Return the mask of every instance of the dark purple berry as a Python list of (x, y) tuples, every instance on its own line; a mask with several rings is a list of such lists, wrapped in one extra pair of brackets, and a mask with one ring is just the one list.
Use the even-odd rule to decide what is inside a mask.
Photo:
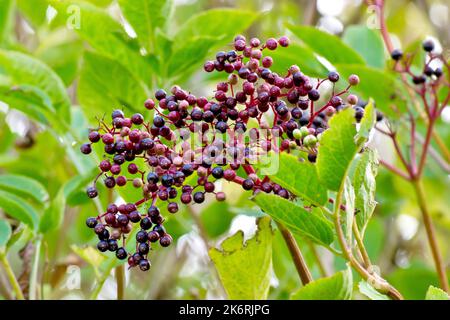
[(96, 218), (92, 217), (89, 217), (86, 221), (86, 225), (90, 228), (94, 228), (97, 224), (98, 223)]
[(102, 240), (98, 242), (97, 246), (98, 250), (102, 252), (106, 252), (108, 250), (109, 246), (107, 241), (103, 240)]
[(97, 197), (98, 193), (97, 189), (94, 187), (88, 187), (86, 191), (87, 194), (89, 198), (93, 198)]
[(122, 248), (117, 249), (116, 253), (116, 257), (120, 260), (122, 260), (126, 259), (128, 255), (125, 249), (126, 248), (120, 247)]

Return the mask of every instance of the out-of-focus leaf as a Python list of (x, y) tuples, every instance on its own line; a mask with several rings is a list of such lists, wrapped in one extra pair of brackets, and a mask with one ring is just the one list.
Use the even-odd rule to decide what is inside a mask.
[[(41, 45), (35, 54), (40, 59), (53, 69), (57, 73), (68, 87), (74, 80), (76, 78), (80, 59), (83, 51), (83, 46), (82, 41), (70, 39), (69, 41), (61, 43), (46, 43)], [(59, 36), (63, 36), (62, 34), (58, 34)]]
[[(128, 37), (122, 25), (111, 17), (106, 10), (97, 7), (91, 4), (80, 1), (72, 0), (49, 0), (52, 5), (58, 10), (58, 15), (68, 16), (67, 9), (72, 5), (76, 5), (79, 10), (80, 20), (80, 26), (74, 28), (81, 38), (85, 40), (99, 53), (114, 60), (125, 68), (129, 70), (132, 74), (146, 82), (150, 79), (151, 73), (151, 66), (139, 52), (139, 47), (133, 44), (133, 40)], [(112, 82), (114, 78), (109, 78)]]
[(363, 142), (369, 139), (369, 135), (375, 124), (376, 119), (376, 115), (374, 106), (373, 101), (374, 100), (370, 99), (364, 110), (364, 116), (361, 121), (360, 123), (360, 127), (356, 136), (355, 139), (356, 139), (358, 143), (360, 138)]
[(38, 88), (47, 94), (50, 98), (58, 116), (60, 117), (60, 120), (70, 124), (70, 100), (66, 91), (64, 84), (57, 74), (46, 65), (40, 61), (30, 56), (17, 52), (4, 50), (0, 50), (0, 72), (2, 71), (10, 77), (13, 86), (29, 85)]
[(320, 182), (317, 173), (316, 166), (306, 161), (301, 162), (298, 158), (286, 153), (279, 153), (279, 169), (275, 174), (270, 176), (271, 180), (275, 182), (295, 194), (318, 206), (324, 205), (328, 201), (327, 190)]
[(42, 204), (46, 202), (49, 198), (47, 191), (43, 185), (37, 181), (28, 177), (20, 175), (4, 174), (0, 176), (0, 189), (7, 190), (5, 191), (11, 192), (24, 198), (30, 198)]
[(306, 286), (301, 288), (296, 292), (291, 295), (291, 300), (350, 300), (352, 296), (353, 285), (352, 274), (351, 270), (348, 267), (348, 269), (337, 273), (331, 277), (323, 278), (310, 282)]
[(106, 261), (106, 257), (103, 255), (97, 250), (90, 246), (82, 247), (76, 245), (72, 245), (71, 247), (72, 251), (73, 251), (84, 260), (93, 267), (98, 269), (103, 262)]
[(11, 193), (4, 191), (0, 191), (0, 207), (10, 216), (28, 225), (31, 229), (35, 229), (38, 223), (39, 217), (37, 213), (33, 207), (28, 204), (25, 200)]
[(96, 116), (101, 116), (107, 112), (109, 113), (112, 108), (125, 108), (130, 112), (140, 110), (147, 97), (145, 89), (137, 79), (132, 74), (119, 64), (109, 58), (93, 53), (86, 53), (84, 59), (84, 63), (82, 67), (78, 92), (78, 96), (81, 105), (87, 117), (92, 119)]
[(446, 292), (439, 288), (432, 286), (430, 286), (427, 291), (425, 299), (428, 300), (450, 300), (450, 297)]
[(0, 221), (0, 251), (3, 251), (11, 236), (11, 227), (7, 221), (2, 219)]
[(317, 160), (318, 177), (329, 190), (338, 191), (345, 178), (349, 167), (354, 157), (358, 150), (358, 146), (355, 142), (354, 138), (356, 134), (354, 112), (351, 108), (347, 108), (331, 118), (329, 123), (330, 128), (323, 133), (320, 143)]
[(271, 69), (281, 75), (285, 75), (290, 66), (294, 65), (298, 65), (302, 72), (312, 77), (322, 77), (322, 78), (328, 74), (328, 71), (319, 61), (312, 50), (307, 46), (303, 44), (293, 43), (285, 48), (279, 48), (269, 53), (269, 55), (274, 59), (274, 63)]
[(206, 58), (208, 53), (213, 46), (218, 43), (216, 38), (208, 37), (196, 37), (184, 42), (182, 46), (175, 50), (167, 63), (167, 74), (170, 78), (177, 79), (189, 75), (192, 71), (201, 67), (201, 64), (198, 64), (198, 61), (202, 61)]
[(316, 53), (325, 58), (332, 64), (355, 64), (364, 65), (365, 63), (364, 59), (354, 50), (348, 46), (338, 37), (320, 30), (314, 27), (308, 26), (299, 26), (288, 24), (287, 26), (290, 31), (300, 39)]
[(35, 28), (42, 26), (46, 21), (46, 14), (48, 6), (47, 0), (35, 0), (31, 1), (27, 0), (16, 0), (17, 6), (21, 12), (30, 23)]
[(335, 65), (342, 77), (346, 78), (352, 74), (357, 74), (360, 79), (360, 83), (356, 86), (351, 87), (352, 92), (359, 94), (362, 99), (368, 100), (370, 98), (374, 98), (377, 108), (386, 114), (392, 116), (399, 116), (393, 111), (392, 107), (394, 106), (401, 112), (406, 110), (406, 101), (403, 89), (397, 78), (393, 76), (390, 72), (382, 71), (378, 69), (370, 67), (358, 65), (340, 65)]
[(353, 25), (346, 27), (342, 40), (361, 55), (369, 66), (382, 69), (385, 65), (384, 43), (381, 38), (379, 30), (370, 29), (366, 26), (362, 25)]
[(64, 188), (63, 186), (52, 200), (50, 206), (46, 210), (41, 218), (39, 228), (39, 232), (46, 233), (55, 229), (59, 227), (63, 220), (66, 204), (66, 198), (64, 192)]
[[(438, 287), (438, 280), (435, 272), (433, 269), (426, 267), (422, 265), (417, 262), (413, 262), (407, 269), (402, 269), (398, 268), (393, 272), (386, 276), (386, 279), (396, 288), (401, 292), (405, 299), (418, 300), (423, 300), (430, 285)], [(414, 278), (414, 281), (410, 280)]]
[(385, 295), (380, 293), (376, 290), (369, 284), (365, 281), (360, 281), (358, 285), (358, 287), (360, 292), (371, 300), (391, 300)]
[(6, 250), (8, 250), (22, 238), (22, 236), (30, 235), (29, 234), (29, 229), (25, 227), (22, 225), (19, 226), (19, 227), (15, 229), (15, 230), (10, 237), (8, 241), (6, 246)]
[(201, 211), (200, 219), (208, 235), (213, 238), (217, 237), (225, 233), (229, 228), (231, 222), (234, 216), (235, 215), (231, 213), (229, 204), (226, 202), (221, 202), (215, 201), (207, 207)]
[(138, 39), (142, 46), (146, 48), (150, 52), (154, 51), (154, 46), (159, 44), (155, 40), (155, 32), (157, 28), (163, 29), (167, 19), (170, 13), (172, 2), (171, 0), (142, 0), (138, 1), (120, 0), (119, 1), (120, 6), (127, 20), (136, 32)]
[(333, 242), (334, 238), (332, 223), (315, 212), (308, 212), (303, 207), (299, 206), (292, 202), (273, 194), (268, 194), (261, 192), (255, 196), (254, 200), (261, 209), (274, 218), (282, 223), (293, 232), (306, 237), (315, 242), (321, 244), (328, 245)]
[(212, 9), (210, 10), (201, 12), (198, 14), (190, 18), (178, 31), (174, 39), (174, 45), (181, 46), (189, 39), (196, 37), (214, 37), (218, 39), (230, 38), (230, 42), (236, 34), (244, 31), (255, 21), (258, 16), (257, 14), (253, 12), (235, 9)]
[(239, 231), (234, 235), (222, 242), (222, 251), (212, 247), (209, 254), (214, 263), (229, 299), (243, 299), (256, 300), (267, 299), (270, 283), (270, 274), (272, 258), (272, 240), (273, 236), (270, 224), (271, 220), (268, 216), (258, 220), (258, 230), (255, 236), (244, 243), (243, 238), (243, 232)]
[(14, 8), (12, 0), (3, 0), (1, 1), (0, 2), (0, 44), (2, 44), (8, 40), (9, 34), (11, 30), (13, 14), (13, 8)]

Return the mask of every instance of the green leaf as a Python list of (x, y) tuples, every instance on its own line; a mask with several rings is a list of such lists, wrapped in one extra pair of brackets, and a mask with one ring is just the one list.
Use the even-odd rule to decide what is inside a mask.
[(120, 0), (119, 1), (120, 6), (125, 17), (137, 34), (138, 40), (144, 48), (145, 48), (150, 52), (154, 51), (154, 46), (158, 44), (155, 41), (155, 32), (157, 28), (163, 29), (170, 12), (172, 1), (162, 0), (142, 0), (138, 1)]
[(230, 40), (237, 34), (244, 31), (255, 21), (258, 16), (256, 13), (249, 11), (234, 9), (222, 9), (214, 9), (203, 11), (189, 19), (178, 31), (174, 39), (174, 44), (180, 46), (190, 39), (197, 37), (213, 37), (217, 39), (221, 39), (225, 38)]
[(53, 230), (57, 229), (61, 224), (63, 220), (66, 204), (66, 199), (63, 186), (58, 192), (56, 196), (52, 200), (50, 205), (45, 211), (40, 221), (39, 228), (40, 233), (46, 233)]
[(282, 75), (286, 74), (286, 73), (290, 66), (294, 65), (298, 65), (302, 72), (312, 77), (323, 77), (328, 74), (328, 71), (319, 61), (312, 50), (307, 46), (303, 44), (292, 43), (288, 47), (284, 48), (280, 48), (276, 50), (270, 52), (270, 56), (273, 58), (274, 62), (273, 67), (272, 65), (271, 70), (278, 73)]
[(169, 78), (177, 79), (179, 78), (188, 76), (192, 71), (200, 67), (197, 61), (203, 61), (212, 47), (218, 43), (217, 38), (207, 37), (196, 37), (184, 42), (182, 46), (175, 50), (167, 63), (167, 74)]
[(374, 106), (373, 101), (372, 99), (369, 99), (369, 101), (365, 108), (364, 112), (364, 116), (361, 121), (360, 123), (360, 127), (357, 134), (356, 140), (358, 141), (360, 138), (362, 142), (369, 139), (369, 135), (375, 124), (376, 120), (376, 115)]
[(11, 236), (11, 227), (7, 221), (2, 219), (0, 221), (0, 251), (4, 250), (7, 243)]
[(147, 97), (145, 89), (135, 77), (126, 69), (111, 59), (92, 53), (86, 52), (84, 59), (84, 63), (82, 67), (78, 92), (78, 97), (87, 117), (90, 119), (110, 112), (111, 108), (120, 108), (124, 107), (129, 111), (137, 111), (142, 109), (142, 106)]
[(339, 63), (364, 65), (365, 63), (363, 58), (354, 50), (345, 44), (341, 39), (336, 36), (317, 29), (317, 28), (309, 26), (296, 26), (289, 23), (287, 26), (289, 30), (311, 48), (314, 52), (327, 59), (331, 64)]
[(318, 206), (324, 205), (328, 199), (326, 188), (320, 183), (317, 172), (316, 166), (307, 161), (301, 161), (296, 157), (286, 153), (279, 153), (279, 169), (275, 174), (270, 176), (271, 180), (275, 182), (295, 194)]
[(0, 73), (6, 73), (11, 79), (13, 86), (28, 85), (38, 88), (47, 94), (50, 98), (58, 116), (60, 117), (60, 120), (70, 124), (70, 100), (63, 82), (54, 71), (53, 71), (46, 65), (40, 61), (30, 56), (17, 52), (4, 50), (0, 50)]
[(239, 231), (234, 235), (223, 241), (221, 250), (213, 248), (209, 251), (209, 255), (214, 263), (229, 299), (256, 300), (267, 299), (270, 284), (272, 255), (272, 240), (273, 236), (270, 224), (271, 220), (268, 216), (258, 220), (258, 230), (255, 236), (244, 243), (243, 238), (243, 232)]
[(337, 273), (330, 277), (318, 279), (301, 288), (290, 296), (292, 300), (350, 300), (352, 296), (353, 285), (352, 274), (351, 270), (348, 267), (348, 269)]
[(354, 113), (354, 109), (347, 108), (332, 117), (329, 123), (330, 128), (324, 132), (320, 141), (318, 152), (317, 163), (318, 175), (323, 184), (329, 189), (334, 191), (338, 191), (347, 173), (349, 166), (353, 159), (359, 148), (354, 139), (356, 132)]
[(364, 153), (360, 154), (355, 158), (354, 171), (352, 175), (352, 183), (355, 190), (355, 194), (356, 220), (358, 227), (363, 235), (368, 222), (376, 206), (375, 196), (376, 186), (375, 176), (376, 177), (378, 169), (378, 158), (376, 150), (366, 149)]
[(36, 180), (29, 178), (25, 176), (9, 174), (5, 174), (0, 176), (0, 189), (8, 191), (25, 198), (31, 198), (36, 201), (42, 204), (48, 200), (49, 196), (44, 186)]
[[(111, 17), (106, 10), (97, 7), (91, 4), (80, 1), (72, 0), (50, 0), (50, 3), (58, 10), (58, 14), (68, 18), (67, 8), (72, 5), (76, 5), (80, 12), (80, 27), (75, 29), (81, 38), (86, 41), (99, 53), (114, 60), (128, 70), (134, 75), (145, 81), (149, 81), (152, 70), (151, 66), (139, 52), (139, 46), (134, 44), (132, 40), (127, 35), (122, 25)], [(109, 78), (110, 81), (114, 81), (114, 78)], [(104, 81), (107, 81), (105, 77)]]
[(107, 258), (97, 250), (90, 246), (82, 247), (76, 245), (72, 245), (71, 248), (76, 254), (96, 269), (98, 269), (103, 262), (106, 261)]
[(342, 39), (346, 44), (358, 52), (364, 59), (369, 66), (377, 68), (383, 69), (385, 65), (385, 59), (384, 44), (380, 34), (379, 30), (374, 29), (370, 29), (366, 26), (362, 25), (351, 25), (346, 28), (344, 33)]
[(0, 207), (10, 216), (28, 225), (31, 229), (35, 229), (37, 225), (39, 217), (34, 208), (21, 198), (11, 193), (0, 190)]
[(374, 300), (391, 300), (385, 295), (380, 293), (376, 290), (368, 283), (365, 281), (360, 281), (358, 285), (359, 291), (364, 295), (368, 297), (369, 299)]
[(13, 1), (11, 0), (4, 0), (0, 1), (0, 44), (2, 44), (7, 41), (11, 31), (13, 14), (14, 10)]
[(46, 13), (48, 6), (47, 0), (35, 0), (31, 1), (27, 0), (16, 0), (17, 6), (21, 12), (34, 28), (42, 26), (46, 21)]
[(343, 78), (345, 78), (353, 74), (357, 74), (360, 79), (360, 83), (356, 86), (352, 86), (352, 92), (359, 94), (361, 99), (369, 100), (369, 98), (373, 98), (378, 109), (391, 116), (398, 116), (396, 112), (393, 111), (392, 107), (394, 106), (401, 112), (406, 110), (406, 96), (399, 81), (392, 73), (383, 71), (370, 67), (358, 65), (345, 65), (335, 65)]
[(310, 212), (290, 201), (273, 194), (268, 194), (261, 192), (255, 196), (254, 200), (260, 208), (275, 219), (282, 223), (293, 232), (302, 236), (304, 236), (317, 243), (325, 245), (329, 245), (333, 242), (334, 238), (333, 226), (331, 222), (315, 212)]
[(428, 290), (426, 294), (425, 300), (450, 300), (450, 297), (446, 292), (439, 288), (433, 286), (429, 286)]

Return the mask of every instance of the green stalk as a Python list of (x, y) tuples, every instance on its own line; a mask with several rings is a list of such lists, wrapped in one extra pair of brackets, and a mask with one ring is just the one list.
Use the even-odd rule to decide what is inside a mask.
[(33, 261), (32, 270), (30, 276), (30, 285), (29, 300), (36, 300), (37, 286), (37, 281), (39, 265), (39, 261), (42, 241), (41, 236), (39, 236), (36, 241), (35, 246), (35, 253)]
[(6, 272), (8, 278), (10, 282), (18, 300), (25, 300), (24, 296), (19, 284), (8, 260), (7, 261), (6, 253), (2, 252), (0, 252), (0, 262), (3, 266)]

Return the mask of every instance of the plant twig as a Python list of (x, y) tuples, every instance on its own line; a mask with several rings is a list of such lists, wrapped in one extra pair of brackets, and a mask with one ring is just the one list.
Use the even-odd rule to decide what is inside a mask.
[(421, 210), (422, 214), (423, 221), (425, 226), (426, 232), (434, 261), (442, 289), (448, 293), (449, 291), (448, 279), (446, 273), (445, 267), (438, 247), (435, 231), (427, 206), (424, 192), (422, 184), (420, 180), (415, 180), (412, 182), (415, 190), (419, 206)]
[(115, 274), (117, 286), (117, 300), (124, 300), (125, 290), (125, 274), (124, 265), (122, 264), (115, 268)]
[(353, 232), (358, 248), (361, 253), (364, 263), (366, 268), (370, 267), (372, 264), (370, 260), (369, 256), (365, 247), (360, 233), (355, 219), (353, 221), (352, 229), (353, 227)]
[(33, 261), (32, 270), (30, 276), (29, 298), (29, 300), (36, 300), (37, 288), (37, 281), (39, 265), (39, 261), (41, 250), (41, 245), (42, 241), (41, 236), (39, 236), (36, 241), (35, 246), (35, 253)]
[(7, 261), (6, 253), (2, 252), (0, 252), (0, 262), (3, 266), (6, 272), (6, 274), (16, 295), (16, 299), (20, 300), (24, 300), (25, 299), (19, 284), (15, 275), (8, 260)]
[(280, 230), (289, 250), (300, 278), (303, 285), (310, 283), (313, 279), (311, 274), (308, 268), (301, 252), (293, 236), (287, 228), (279, 222), (275, 222)]

